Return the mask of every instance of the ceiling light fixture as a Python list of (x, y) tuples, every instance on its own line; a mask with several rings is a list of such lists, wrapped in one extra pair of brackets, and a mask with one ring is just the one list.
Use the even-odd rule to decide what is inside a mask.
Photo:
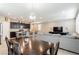
[(29, 16), (29, 19), (34, 20), (36, 19), (36, 16)]

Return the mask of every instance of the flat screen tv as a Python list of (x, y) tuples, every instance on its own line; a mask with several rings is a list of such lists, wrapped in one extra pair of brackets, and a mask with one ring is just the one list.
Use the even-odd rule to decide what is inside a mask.
[(58, 33), (63, 32), (63, 27), (53, 27), (53, 32), (60, 32)]

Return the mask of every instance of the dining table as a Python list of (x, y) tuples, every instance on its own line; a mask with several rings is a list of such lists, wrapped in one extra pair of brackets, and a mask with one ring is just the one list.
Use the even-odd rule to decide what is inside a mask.
[(39, 38), (35, 38), (31, 37), (27, 38), (23, 37), (20, 37), (16, 38), (10, 39), (10, 41), (12, 44), (17, 43), (19, 44), (19, 50), (21, 55), (53, 55), (54, 53), (54, 44), (50, 42), (42, 41), (44, 40), (39, 40)]

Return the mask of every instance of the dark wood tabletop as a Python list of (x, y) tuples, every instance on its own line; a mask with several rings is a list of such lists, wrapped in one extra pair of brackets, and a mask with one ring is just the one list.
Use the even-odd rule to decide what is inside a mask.
[(13, 39), (10, 40), (12, 43), (17, 42), (20, 44), (20, 48), (21, 54), (26, 55), (42, 55), (47, 54), (48, 49), (49, 51), (50, 52), (48, 53), (53, 54), (54, 50), (54, 44), (49, 42), (46, 42), (41, 40), (30, 38), (29, 38), (19, 37), (21, 38)]

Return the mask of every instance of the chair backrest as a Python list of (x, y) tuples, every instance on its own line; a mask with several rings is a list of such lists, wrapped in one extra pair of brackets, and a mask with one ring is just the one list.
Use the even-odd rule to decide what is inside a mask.
[(15, 43), (13, 43), (13, 51), (15, 55), (20, 55), (21, 54), (20, 47), (19, 43), (17, 42)]
[(54, 55), (57, 55), (59, 47), (60, 42), (57, 42), (55, 47), (54, 50)]
[(12, 45), (7, 37), (5, 37), (5, 39), (8, 49), (8, 55), (12, 55), (13, 54)]
[(5, 40), (8, 48), (10, 46), (9, 41), (7, 37), (5, 37)]

